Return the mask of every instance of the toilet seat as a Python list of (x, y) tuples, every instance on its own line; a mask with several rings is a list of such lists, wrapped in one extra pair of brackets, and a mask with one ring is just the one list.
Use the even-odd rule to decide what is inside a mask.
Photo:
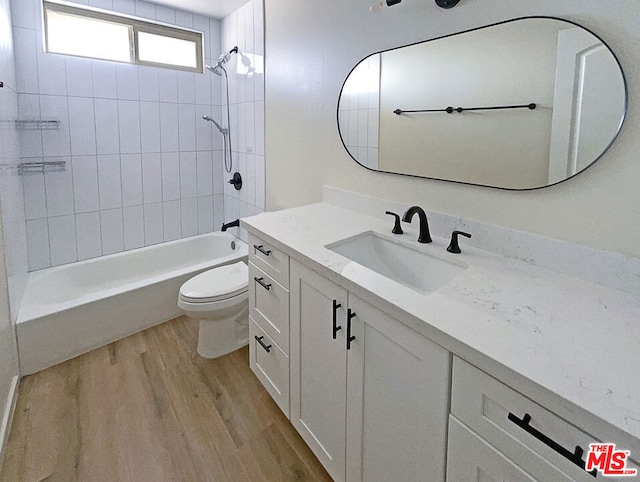
[(248, 267), (242, 260), (233, 264), (217, 267), (204, 272), (190, 279), (183, 284), (179, 291), (179, 300), (189, 304), (214, 303), (226, 300), (239, 298), (242, 299), (244, 294), (248, 293)]

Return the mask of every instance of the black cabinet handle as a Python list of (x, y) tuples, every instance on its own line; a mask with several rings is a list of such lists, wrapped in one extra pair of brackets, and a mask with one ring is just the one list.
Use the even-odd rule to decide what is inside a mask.
[(356, 338), (357, 337), (351, 335), (351, 321), (356, 315), (357, 314), (350, 309), (348, 309), (347, 318), (347, 337), (346, 335), (347, 342), (346, 346), (347, 350), (350, 350), (351, 346), (351, 342), (355, 340)]
[(337, 311), (342, 305), (335, 300), (333, 300), (333, 340), (337, 339), (337, 332), (342, 329), (342, 327), (337, 325)]
[(263, 277), (257, 278), (259, 277), (254, 277), (254, 280), (267, 290), (270, 290), (271, 288), (271, 283), (268, 283), (268, 284), (263, 281), (264, 278)]
[(266, 250), (263, 245), (254, 245), (254, 248), (259, 251), (266, 256), (268, 256), (271, 254), (271, 250)]
[[(517, 418), (513, 413), (509, 412), (508, 416), (508, 420), (515, 424), (534, 437), (576, 465), (584, 470), (586, 465), (585, 461), (582, 458), (584, 451), (580, 446), (576, 446), (573, 453), (568, 450), (552, 439), (530, 425), (531, 417), (528, 413), (524, 415), (522, 419)], [(594, 471), (588, 473), (594, 477), (596, 477), (597, 469), (592, 470)]]
[(267, 353), (269, 353), (271, 349), (272, 345), (267, 345), (262, 341), (264, 337), (265, 336), (259, 336), (255, 335), (255, 339), (264, 349)]

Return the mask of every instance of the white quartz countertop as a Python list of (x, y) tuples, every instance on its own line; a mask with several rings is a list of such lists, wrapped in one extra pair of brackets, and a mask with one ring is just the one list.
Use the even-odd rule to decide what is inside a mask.
[[(449, 240), (436, 237), (427, 246), (417, 243), (417, 220), (401, 235), (391, 235), (393, 219), (383, 220), (325, 203), (319, 203), (281, 211), (266, 213), (242, 219), (242, 227), (284, 251), (292, 257), (373, 304), (415, 330), (494, 376), (504, 379), (514, 388), (542, 403), (552, 404), (558, 414), (595, 434), (616, 434), (618, 443), (627, 443), (633, 458), (640, 456), (640, 297), (466, 246), (464, 238), (460, 237), (461, 255), (445, 252)], [(424, 294), (388, 279), (326, 248), (330, 244), (368, 231), (376, 232), (415, 249), (469, 266), (462, 273), (433, 293)]]

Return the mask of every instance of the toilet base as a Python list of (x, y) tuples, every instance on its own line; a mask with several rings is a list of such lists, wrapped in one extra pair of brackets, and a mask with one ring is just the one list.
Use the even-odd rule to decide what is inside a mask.
[(248, 329), (249, 322), (248, 311), (248, 303), (245, 303), (246, 308), (233, 316), (230, 316), (221, 320), (200, 320), (197, 350), (198, 354), (204, 358), (211, 359), (220, 357), (247, 345), (249, 336)]

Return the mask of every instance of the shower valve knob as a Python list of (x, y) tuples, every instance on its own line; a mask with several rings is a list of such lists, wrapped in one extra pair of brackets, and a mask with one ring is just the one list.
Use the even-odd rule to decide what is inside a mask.
[(236, 190), (240, 190), (242, 187), (242, 178), (239, 172), (235, 172), (232, 179), (229, 180), (228, 183), (233, 185), (234, 186)]

